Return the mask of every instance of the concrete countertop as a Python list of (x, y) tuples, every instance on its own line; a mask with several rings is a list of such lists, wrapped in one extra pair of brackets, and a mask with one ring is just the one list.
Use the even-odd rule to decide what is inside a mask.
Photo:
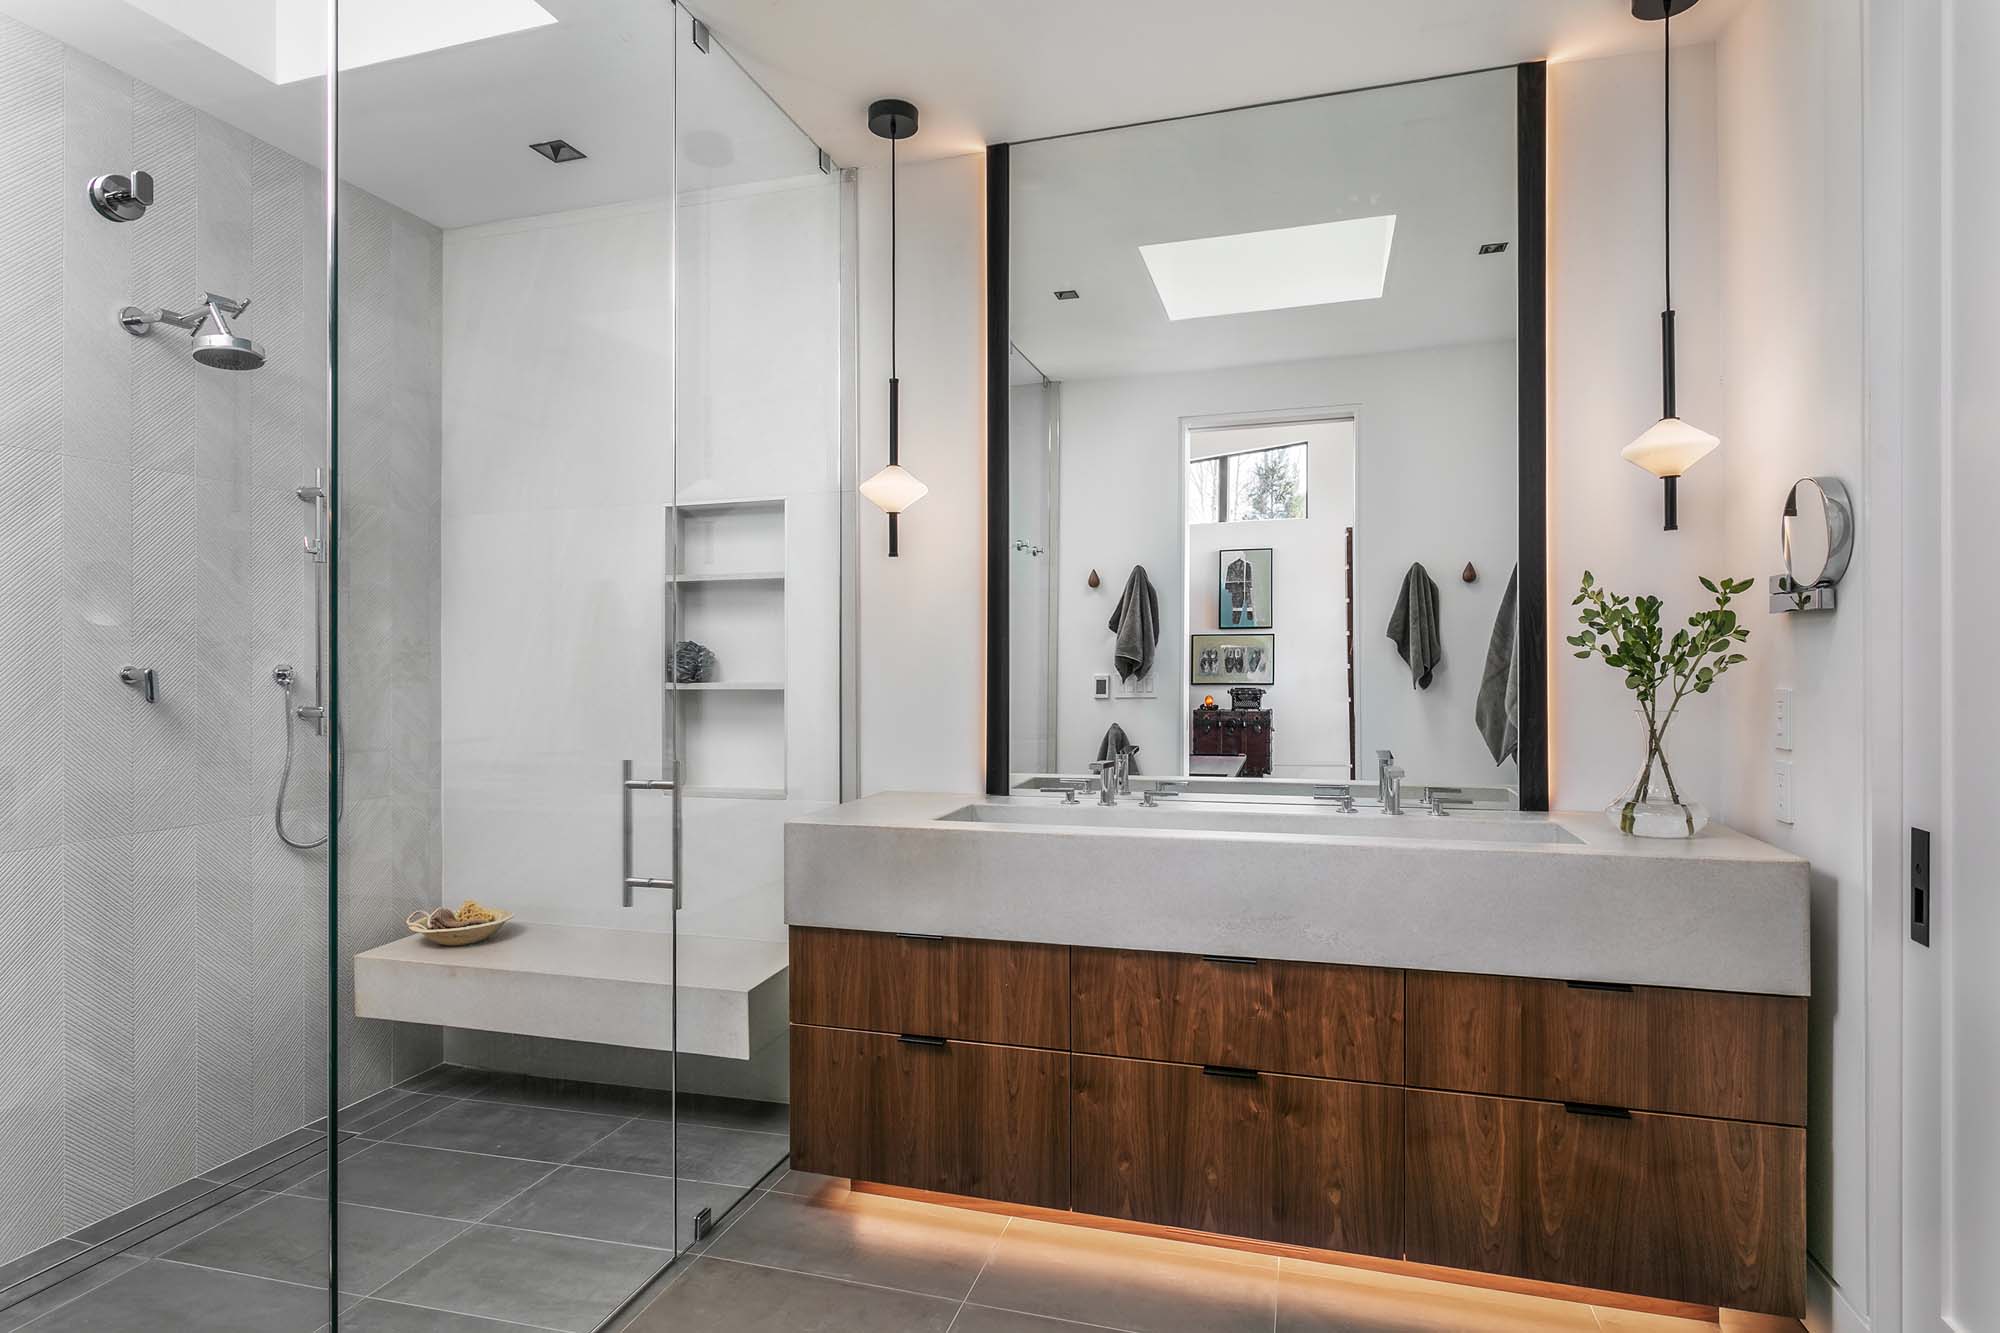
[(1331, 809), (1179, 801), (1145, 810), (1132, 798), (1112, 813), (1091, 805), (1065, 807), (1052, 795), (1005, 797), (943, 793), (885, 793), (792, 820), (785, 830), (786, 917), (792, 925), (1385, 966), (1794, 995), (1810, 989), (1809, 879), (1804, 859), (1718, 825), (1687, 841), (1623, 837), (1600, 813), (1405, 815), (1343, 815)]

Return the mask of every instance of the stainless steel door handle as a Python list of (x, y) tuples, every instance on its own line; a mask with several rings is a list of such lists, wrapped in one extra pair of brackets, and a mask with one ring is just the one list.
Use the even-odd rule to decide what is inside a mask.
[[(633, 889), (640, 888), (673, 890), (675, 910), (682, 906), (679, 886), (681, 817), (679, 784), (671, 779), (647, 780), (633, 778), (633, 761), (626, 759), (621, 764), (622, 862), (622, 906), (631, 907), (634, 902)], [(642, 877), (634, 875), (634, 830), (632, 793), (642, 791), (665, 791), (670, 794), (672, 805), (672, 844), (673, 876), (669, 878)]]

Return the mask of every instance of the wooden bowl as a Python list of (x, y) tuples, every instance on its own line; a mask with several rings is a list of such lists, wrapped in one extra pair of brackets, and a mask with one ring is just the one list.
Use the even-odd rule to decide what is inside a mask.
[(434, 929), (417, 923), (428, 913), (415, 913), (405, 922), (408, 929), (433, 944), (449, 947), (456, 947), (479, 943), (489, 938), (511, 919), (512, 913), (503, 911), (498, 913), (495, 920), (450, 928)]

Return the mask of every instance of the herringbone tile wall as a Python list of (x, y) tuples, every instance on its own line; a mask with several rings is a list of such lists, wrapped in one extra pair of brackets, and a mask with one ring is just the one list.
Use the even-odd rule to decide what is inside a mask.
[[(293, 495), (324, 455), (326, 297), (319, 170), (23, 25), (0, 18), (0, 288), (15, 316), (0, 322), (0, 1188), (1, 1262), (305, 1124), (323, 1110), (326, 1048), (326, 858), (282, 846), (270, 827), (287, 723), (271, 667), (288, 660), (310, 675), (313, 576), (300, 548), (311, 514)], [(352, 1019), (351, 954), (400, 935), (406, 911), (439, 902), (438, 510), (442, 235), (361, 190), (344, 189), (342, 671), (350, 800), (341, 836), (340, 1011), (344, 1100), (362, 1097), (439, 1059), (436, 1032)], [(236, 376), (195, 366), (176, 331), (133, 340), (112, 319), (121, 305), (188, 307), (207, 289), (253, 300), (241, 329), (267, 348), (265, 369)], [(93, 174), (136, 166), (154, 173), (159, 199), (142, 221), (118, 227), (95, 216), (82, 189)], [(315, 833), (325, 822), (327, 747), (300, 730), (289, 821)], [(116, 678), (127, 661), (157, 669), (160, 699), (149, 706)]]

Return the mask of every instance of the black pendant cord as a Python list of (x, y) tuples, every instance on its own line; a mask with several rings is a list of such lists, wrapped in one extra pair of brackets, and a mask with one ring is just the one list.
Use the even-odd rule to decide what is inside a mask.
[(1676, 370), (1676, 334), (1672, 284), (1672, 82), (1671, 35), (1672, 0), (1668, 0), (1663, 18), (1663, 186), (1664, 293), (1665, 301), (1662, 317), (1663, 359), (1663, 419), (1677, 417)]
[[(898, 231), (897, 204), (897, 163), (896, 140), (891, 137), (891, 376), (889, 381), (888, 460), (890, 466), (899, 466), (899, 381), (897, 375), (897, 255)], [(899, 515), (892, 511), (888, 516), (888, 555), (893, 558), (899, 555)]]

